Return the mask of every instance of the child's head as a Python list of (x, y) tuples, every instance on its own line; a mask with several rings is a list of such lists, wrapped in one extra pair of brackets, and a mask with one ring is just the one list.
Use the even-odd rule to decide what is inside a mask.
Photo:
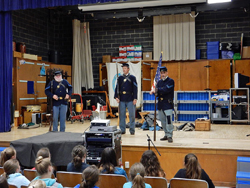
[(105, 173), (110, 174), (114, 173), (115, 167), (117, 166), (117, 162), (115, 150), (113, 148), (109, 147), (108, 147), (104, 149), (102, 153), (101, 158), (99, 165), (99, 167), (101, 172), (105, 171)]
[(9, 147), (5, 149), (1, 152), (0, 162), (0, 166), (3, 166), (6, 161), (10, 159), (16, 159), (16, 151), (13, 147)]
[(145, 170), (144, 166), (140, 163), (136, 163), (132, 165), (129, 172), (130, 176), (130, 180), (131, 180), (133, 185), (132, 188), (145, 188), (145, 179), (144, 181)]
[(7, 179), (11, 173), (12, 174), (20, 172), (20, 166), (18, 160), (14, 159), (10, 159), (8, 160), (4, 163), (3, 168), (5, 172), (4, 174)]
[(143, 165), (145, 168), (146, 174), (149, 176), (159, 176), (159, 171), (163, 170), (161, 169), (159, 161), (155, 153), (151, 150), (148, 150), (144, 152), (142, 156), (140, 161)]
[(0, 176), (0, 188), (9, 188), (9, 186), (7, 180), (4, 176)]
[(35, 163), (35, 167), (39, 176), (41, 176), (45, 174), (48, 174), (49, 172), (50, 176), (53, 172), (53, 168), (49, 158), (44, 158), (41, 156), (40, 156), (36, 159)]
[(92, 166), (88, 166), (83, 172), (82, 177), (82, 183), (80, 184), (80, 188), (90, 188), (94, 187), (97, 182), (98, 182), (99, 178), (99, 171), (97, 167), (93, 165), (90, 165)]
[(74, 166), (77, 168), (81, 167), (83, 159), (86, 158), (87, 152), (86, 148), (82, 145), (78, 145), (74, 147), (72, 151), (72, 155), (73, 161)]
[(184, 159), (184, 163), (186, 170), (186, 177), (192, 179), (200, 179), (201, 177), (201, 167), (198, 161), (198, 159), (196, 155), (192, 153), (190, 153), (186, 155)]
[(35, 180), (31, 182), (28, 186), (28, 188), (46, 188), (46, 183), (44, 181), (40, 180)]
[(49, 158), (51, 161), (51, 155), (49, 149), (46, 147), (41, 148), (37, 153), (37, 156), (36, 157), (42, 156), (44, 158)]

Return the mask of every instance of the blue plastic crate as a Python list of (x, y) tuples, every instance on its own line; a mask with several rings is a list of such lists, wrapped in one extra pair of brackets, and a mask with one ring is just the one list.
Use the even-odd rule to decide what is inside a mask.
[(200, 49), (196, 49), (196, 59), (201, 59), (201, 50)]
[(250, 172), (250, 157), (239, 157), (238, 155), (237, 160), (237, 171)]
[(211, 54), (207, 53), (207, 59), (219, 59), (219, 53), (209, 53)]

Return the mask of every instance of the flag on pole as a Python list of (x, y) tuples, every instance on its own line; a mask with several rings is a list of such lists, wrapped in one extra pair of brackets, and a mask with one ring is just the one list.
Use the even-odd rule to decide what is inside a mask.
[(154, 82), (151, 88), (152, 91), (156, 86), (157, 82), (159, 81), (161, 77), (160, 72), (160, 68), (162, 65), (162, 53), (161, 51), (160, 59), (159, 60), (157, 69), (155, 77)]

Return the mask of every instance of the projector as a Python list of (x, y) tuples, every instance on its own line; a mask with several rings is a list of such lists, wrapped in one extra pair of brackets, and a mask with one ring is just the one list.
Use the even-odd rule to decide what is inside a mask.
[(101, 120), (92, 120), (91, 123), (91, 127), (94, 126), (110, 126), (110, 120), (105, 120), (99, 119)]

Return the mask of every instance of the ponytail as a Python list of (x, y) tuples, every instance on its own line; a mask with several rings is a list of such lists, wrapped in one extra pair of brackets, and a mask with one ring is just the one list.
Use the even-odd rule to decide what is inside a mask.
[(89, 166), (83, 171), (82, 175), (82, 179), (83, 179), (80, 185), (80, 188), (93, 188), (98, 181), (99, 179), (99, 171), (97, 167), (93, 165), (90, 166)]
[(75, 168), (80, 168), (82, 164), (82, 158), (86, 157), (87, 152), (85, 147), (81, 145), (78, 145), (74, 147), (72, 151), (72, 155), (73, 159), (72, 161), (74, 165)]
[(186, 178), (193, 179), (201, 179), (201, 174), (202, 170), (200, 164), (199, 165), (198, 158), (193, 154), (191, 153), (185, 156), (186, 177)]
[(132, 165), (129, 172), (130, 176), (130, 180), (132, 181), (132, 188), (145, 188), (145, 179), (144, 181), (145, 170), (144, 165), (143, 167), (142, 163), (136, 163)]
[(132, 188), (145, 188), (145, 181), (143, 177), (138, 173), (137, 174), (133, 180), (132, 183)]
[(2, 166), (3, 168), (4, 163), (8, 160), (12, 158), (14, 155), (15, 157), (16, 152), (14, 148), (13, 147), (9, 147), (5, 149), (1, 152), (0, 161), (0, 166)]

